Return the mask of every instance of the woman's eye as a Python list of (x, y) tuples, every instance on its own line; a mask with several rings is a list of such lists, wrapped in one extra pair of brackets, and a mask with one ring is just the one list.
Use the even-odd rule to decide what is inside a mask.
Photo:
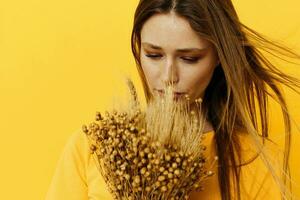
[(182, 59), (190, 63), (194, 63), (198, 61), (199, 59), (199, 57), (182, 57)]
[[(182, 57), (180, 58), (189, 63), (196, 63), (199, 59), (201, 57)], [(146, 54), (146, 56), (151, 58), (154, 59), (158, 59), (163, 56), (159, 54)]]
[(158, 58), (162, 56), (158, 54), (146, 54), (147, 57), (153, 58), (155, 58), (153, 59)]

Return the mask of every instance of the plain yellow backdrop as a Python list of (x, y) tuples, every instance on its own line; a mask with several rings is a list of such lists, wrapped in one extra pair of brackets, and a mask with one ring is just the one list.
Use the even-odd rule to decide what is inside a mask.
[[(130, 47), (130, 37), (134, 11), (138, 0), (115, 1), (53, 0), (49, 1), (31, 0), (0, 0), (0, 118), (1, 122), (0, 131), (1, 135), (0, 144), (0, 199), (11, 200), (33, 200), (44, 199), (58, 159), (63, 147), (69, 136), (83, 124), (87, 123), (94, 119), (95, 112), (104, 110), (111, 104), (114, 93), (123, 87), (122, 74), (130, 74), (138, 85), (138, 90), (141, 96), (142, 92)], [(300, 0), (263, 0), (241, 1), (234, 0), (235, 6), (242, 22), (269, 37), (280, 41), (300, 52), (300, 14), (299, 10)], [(300, 160), (297, 148), (300, 144), (299, 132), (293, 123), (293, 138), (291, 159), (292, 173), (296, 182), (300, 185)], [(271, 119), (271, 127), (273, 134), (279, 141), (283, 139), (280, 110), (276, 104), (272, 104)], [(300, 96), (286, 89), (287, 100), (294, 120), (299, 126), (300, 118)], [(299, 66), (279, 62), (280, 69), (290, 74), (300, 77), (300, 71)], [(300, 186), (295, 192), (300, 197)]]

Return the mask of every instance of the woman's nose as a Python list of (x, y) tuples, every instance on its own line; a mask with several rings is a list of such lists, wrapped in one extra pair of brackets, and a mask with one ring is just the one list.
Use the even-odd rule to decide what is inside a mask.
[(175, 62), (170, 61), (168, 62), (167, 63), (163, 69), (162, 75), (161, 77), (163, 84), (168, 85), (173, 85), (177, 83), (179, 81), (178, 72), (174, 63)]

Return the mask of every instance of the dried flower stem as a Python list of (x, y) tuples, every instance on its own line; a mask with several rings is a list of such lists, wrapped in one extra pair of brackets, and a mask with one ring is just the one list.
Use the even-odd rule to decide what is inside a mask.
[(201, 109), (201, 98), (195, 101), (199, 112), (189, 111), (189, 97), (181, 101), (174, 101), (174, 98), (171, 87), (165, 88), (165, 94), (163, 97), (159, 96), (155, 96), (144, 112), (141, 111), (135, 88), (132, 82), (129, 79), (128, 84), (132, 98), (131, 106), (126, 110), (122, 112), (118, 111), (106, 112), (104, 118), (98, 111), (96, 114), (96, 122), (92, 122), (88, 128), (85, 124), (82, 129), (86, 134), (90, 143), (91, 152), (95, 157), (98, 168), (115, 200), (132, 200), (187, 199), (191, 191), (196, 190), (202, 190), (201, 183), (207, 178), (213, 175), (213, 171), (207, 171), (205, 167), (206, 159), (203, 153), (206, 148), (202, 143), (204, 137), (203, 132), (205, 118)]

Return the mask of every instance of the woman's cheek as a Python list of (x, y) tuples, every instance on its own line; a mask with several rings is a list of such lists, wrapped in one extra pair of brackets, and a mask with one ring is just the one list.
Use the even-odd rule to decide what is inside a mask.
[(185, 73), (184, 79), (186, 80), (186, 84), (185, 84), (188, 89), (192, 94), (190, 95), (198, 95), (204, 91), (208, 85), (211, 79), (213, 73), (213, 69), (212, 69), (209, 67), (205, 68), (202, 66), (196, 66), (198, 67), (197, 69), (199, 70), (190, 71), (189, 73)]
[(156, 84), (155, 83), (157, 80), (158, 69), (155, 68), (155, 66), (152, 66), (148, 64), (149, 65), (144, 64), (144, 65), (142, 64), (143, 67), (142, 68), (145, 75), (147, 81), (151, 88), (152, 87)]

